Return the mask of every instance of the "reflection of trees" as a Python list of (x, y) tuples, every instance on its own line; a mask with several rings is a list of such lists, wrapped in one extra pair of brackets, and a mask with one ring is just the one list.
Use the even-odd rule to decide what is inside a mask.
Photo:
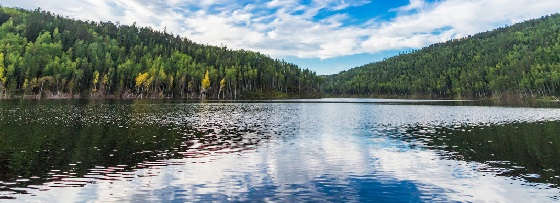
[(486, 125), (466, 127), (446, 128), (436, 129), (434, 132), (426, 131), (424, 127), (413, 127), (409, 129), (409, 133), (414, 135), (413, 138), (423, 140), (428, 148), (444, 151), (443, 156), (450, 158), (459, 160), (474, 161), (487, 164), (489, 167), (481, 170), (498, 172), (499, 175), (525, 179), (532, 182), (545, 183), (551, 183), (556, 186), (560, 186), (560, 145), (560, 136), (557, 135), (560, 130), (560, 122), (542, 122), (540, 123), (516, 123), (500, 125)]
[[(223, 110), (230, 107), (213, 107), (206, 104), (194, 107), (190, 107), (163, 109), (162, 105), (153, 106), (137, 101), (132, 104), (118, 104), (114, 105), (100, 104), (66, 105), (50, 106), (59, 110), (41, 114), (42, 108), (35, 108), (31, 110), (24, 108), (15, 112), (0, 114), (0, 126), (2, 130), (0, 144), (0, 191), (18, 192), (11, 188), (24, 188), (33, 185), (65, 186), (84, 186), (88, 181), (72, 179), (82, 177), (94, 179), (111, 179), (115, 176), (135, 177), (126, 173), (138, 168), (149, 167), (159, 160), (174, 158), (192, 158), (239, 152), (252, 149), (262, 140), (268, 138), (250, 127), (260, 124), (245, 124), (235, 119), (236, 114), (228, 113), (235, 110)], [(22, 115), (30, 116), (24, 120), (16, 118)], [(62, 182), (65, 184), (57, 185), (48, 184), (55, 182)], [(30, 179), (22, 182), (15, 181), (22, 178)], [(166, 120), (167, 116), (178, 120)], [(67, 111), (73, 113), (66, 115)]]

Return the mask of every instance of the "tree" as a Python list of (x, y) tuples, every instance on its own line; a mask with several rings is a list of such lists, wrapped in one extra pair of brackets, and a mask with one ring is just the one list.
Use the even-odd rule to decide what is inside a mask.
[[(337, 95), (382, 96), (397, 96), (420, 95), (426, 97), (449, 98), (468, 98), (499, 97), (503, 95), (532, 96), (560, 96), (560, 83), (557, 77), (560, 49), (560, 13), (528, 21), (467, 37), (433, 45), (419, 50), (410, 51), (381, 61), (354, 68), (334, 75), (323, 76), (322, 91), (328, 94)], [(303, 76), (303, 81), (314, 81)]]
[[(138, 96), (149, 95), (153, 97), (197, 97), (197, 92), (206, 92), (214, 89), (219, 91), (207, 95), (213, 97), (249, 97), (263, 93), (286, 92), (286, 94), (296, 94), (297, 84), (293, 83), (298, 75), (305, 74), (305, 80), (301, 84), (302, 95), (311, 95), (319, 91), (319, 87), (311, 84), (319, 79), (315, 74), (306, 72), (295, 65), (271, 58), (259, 53), (248, 51), (235, 51), (227, 48), (198, 44), (186, 39), (148, 28), (140, 28), (135, 25), (120, 25), (109, 22), (86, 22), (69, 19), (39, 10), (31, 11), (0, 7), (0, 53), (4, 54), (5, 60), (1, 67), (0, 90), (5, 93), (9, 92), (38, 95), (46, 92), (60, 94), (72, 94), (77, 93), (83, 96)], [(221, 79), (228, 82), (224, 85), (218, 82), (212, 84), (209, 79)]]
[(220, 82), (220, 86), (218, 94), (218, 98), (219, 100), (220, 96), (225, 88), (226, 86), (226, 80), (224, 77)]
[(207, 70), (202, 81), (201, 86), (203, 92), (206, 92), (210, 87), (211, 83), (209, 75), (209, 71)]
[(0, 53), (0, 91), (2, 91), (4, 95), (6, 94), (6, 90), (5, 89), (7, 80), (5, 67), (4, 62), (4, 54), (2, 53)]
[(94, 94), (97, 90), (97, 85), (99, 82), (99, 72), (97, 71), (95, 71), (93, 75), (92, 84), (92, 92), (94, 92)]
[(151, 84), (148, 83), (150, 76), (148, 73), (139, 73), (135, 79), (135, 85), (139, 90), (139, 92), (142, 92), (143, 88), (148, 88)]

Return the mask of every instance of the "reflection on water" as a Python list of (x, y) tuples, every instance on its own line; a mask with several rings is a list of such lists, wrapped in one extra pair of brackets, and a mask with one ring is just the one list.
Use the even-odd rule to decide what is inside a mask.
[(402, 104), (364, 103), (213, 103), (202, 104), (173, 102), (51, 101), (47, 102), (3, 102), (0, 106), (0, 198), (30, 201), (184, 201), (189, 200), (212, 201), (318, 201), (322, 200), (406, 202), (433, 201), (526, 201), (554, 201), (558, 194), (559, 146), (560, 110), (554, 109)]
[(552, 188), (560, 186), (560, 141), (560, 121), (552, 121), (548, 122), (521, 123), (510, 123), (502, 125), (492, 125), (488, 124), (464, 126), (450, 126), (447, 128), (438, 128), (430, 129), (418, 126), (411, 127), (408, 131), (411, 136), (407, 137), (417, 140), (426, 145), (428, 149), (440, 150), (441, 156), (458, 160), (475, 161), (488, 165), (480, 170), (491, 171), (503, 176), (508, 176), (516, 178), (521, 178), (531, 182), (544, 183), (550, 183)]
[[(0, 198), (13, 198), (13, 194), (26, 194), (32, 189), (46, 190), (51, 187), (79, 187), (101, 180), (123, 180), (137, 177), (129, 171), (148, 167), (169, 165), (164, 159), (194, 158), (226, 153), (237, 153), (251, 149), (269, 135), (257, 136), (257, 132), (263, 125), (237, 115), (218, 111), (231, 111), (226, 108), (221, 108), (217, 111), (208, 106), (187, 106), (173, 111), (159, 110), (160, 106), (154, 107), (150, 104), (84, 104), (51, 103), (38, 105), (10, 106), (2, 110), (0, 126), (2, 139), (0, 141)], [(219, 117), (209, 115), (210, 111), (221, 116)], [(174, 117), (180, 113), (182, 118)], [(182, 162), (174, 162), (170, 164), (177, 164)], [(182, 115), (179, 110), (184, 110)]]

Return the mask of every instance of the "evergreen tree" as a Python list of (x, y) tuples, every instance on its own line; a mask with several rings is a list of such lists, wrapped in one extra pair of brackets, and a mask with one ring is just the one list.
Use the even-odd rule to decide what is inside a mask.
[[(286, 92), (281, 96), (315, 97), (319, 95), (319, 77), (313, 72), (301, 69), (295, 65), (271, 58), (259, 53), (243, 50), (234, 51), (227, 48), (197, 44), (187, 39), (148, 28), (141, 28), (134, 25), (119, 25), (108, 22), (94, 22), (69, 19), (40, 10), (30, 11), (0, 7), (0, 53), (4, 61), (0, 65), (0, 90), (4, 94), (14, 96), (26, 94), (50, 96), (73, 95), (100, 97), (108, 96), (121, 97), (165, 97), (188, 98), (198, 97), (200, 92), (204, 90), (209, 97), (234, 98), (272, 97), (281, 92)], [(224, 86), (220, 82), (210, 83), (210, 79), (218, 80), (225, 77), (228, 85)], [(303, 73), (307, 86), (300, 87), (300, 78)]]
[(443, 43), (438, 43), (417, 51), (412, 51), (378, 62), (351, 69), (335, 75), (325, 76), (322, 90), (326, 93), (332, 95), (390, 96), (405, 96), (418, 95), (439, 98), (477, 98), (512, 95), (535, 97), (542, 96), (560, 96), (560, 15), (556, 14), (529, 21), (464, 38), (456, 39)]

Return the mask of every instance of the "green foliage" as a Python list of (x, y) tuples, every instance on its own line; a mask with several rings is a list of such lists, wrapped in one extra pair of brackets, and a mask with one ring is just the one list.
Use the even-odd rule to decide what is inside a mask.
[[(221, 47), (196, 44), (187, 39), (147, 28), (140, 28), (135, 25), (120, 25), (109, 22), (89, 22), (69, 19), (40, 10), (30, 11), (0, 7), (0, 52), (4, 57), (4, 63), (0, 63), (0, 70), (3, 92), (42, 95), (74, 94), (100, 96), (126, 96), (124, 95), (159, 97), (197, 97), (202, 88), (206, 89), (208, 98), (216, 98), (220, 93), (222, 98), (241, 98), (265, 92), (282, 92), (304, 96), (317, 95), (319, 91), (319, 79), (313, 71), (299, 69), (296, 65), (273, 59), (259, 53), (242, 50), (236, 51)], [(229, 82), (222, 88), (220, 83), (208, 83), (207, 87), (192, 85), (201, 83), (207, 70), (208, 77), (213, 79), (224, 78)]]
[(4, 57), (3, 53), (0, 53), (0, 82), (2, 86), (5, 86), (5, 84), (7, 80), (5, 70), (4, 61)]
[(322, 89), (325, 93), (336, 95), (351, 95), (368, 96), (385, 95), (396, 96), (419, 95), (435, 97), (459, 98), (463, 97), (474, 98), (498, 96), (504, 94), (512, 94), (526, 96), (533, 96), (560, 95), (560, 15), (556, 14), (507, 27), (443, 43), (433, 45), (418, 51), (413, 51), (375, 63), (359, 67), (330, 76), (326, 76)]

